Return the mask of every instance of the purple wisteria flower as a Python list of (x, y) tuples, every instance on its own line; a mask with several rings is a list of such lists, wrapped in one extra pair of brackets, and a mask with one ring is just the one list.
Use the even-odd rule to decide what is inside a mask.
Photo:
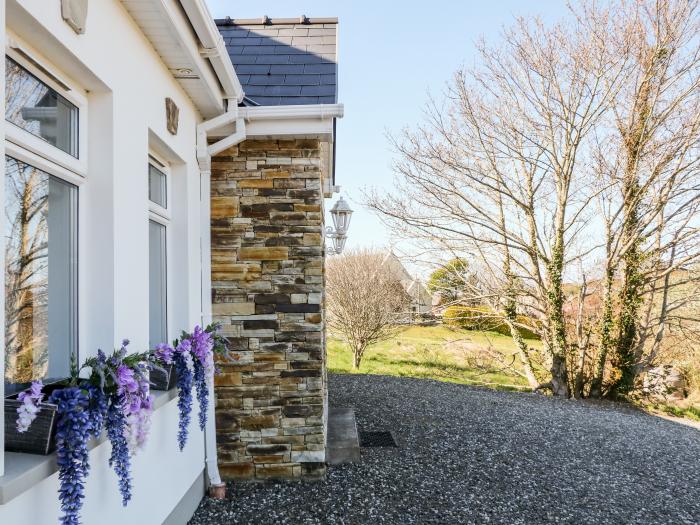
[(133, 394), (139, 391), (139, 384), (135, 377), (134, 371), (126, 365), (122, 364), (118, 366), (116, 374), (118, 390), (119, 395), (127, 397), (127, 398)]
[(204, 368), (207, 375), (212, 375), (214, 370), (213, 351), (214, 342), (211, 334), (197, 325), (191, 335), (192, 347), (192, 353), (197, 358)]
[(123, 398), (117, 394), (112, 396), (107, 415), (107, 434), (112, 446), (112, 450), (109, 460), (109, 465), (113, 467), (119, 479), (119, 489), (122, 496), (122, 503), (125, 507), (131, 498), (131, 488), (132, 488), (130, 456), (127, 438), (127, 425), (124, 413)]
[(178, 441), (179, 448), (182, 452), (187, 441), (192, 405), (193, 370), (194, 366), (191, 353), (192, 345), (188, 339), (183, 339), (177, 347), (174, 356), (174, 360), (177, 376), (179, 420)]
[(132, 453), (145, 445), (150, 428), (150, 421), (153, 408), (147, 369), (145, 364), (140, 364), (136, 369), (123, 364), (117, 368), (116, 376), (117, 382), (117, 394), (121, 400), (120, 404), (126, 421), (125, 430), (130, 449)]
[(57, 405), (58, 418), (56, 433), (56, 459), (59, 469), (59, 497), (63, 514), (60, 519), (62, 525), (80, 525), (80, 513), (84, 497), (84, 490), (85, 480), (89, 472), (89, 459), (87, 445), (92, 425), (89, 416), (89, 399), (86, 392), (77, 387), (71, 387), (56, 390), (51, 394), (50, 401)]
[(204, 366), (197, 360), (194, 367), (194, 382), (197, 398), (199, 405), (199, 418), (198, 418), (200, 430), (204, 431), (205, 429), (208, 415), (208, 400), (209, 394), (208, 375)]
[(18, 432), (23, 433), (28, 430), (32, 422), (36, 419), (37, 415), (40, 410), (40, 404), (44, 397), (42, 390), (44, 385), (39, 379), (38, 381), (33, 381), (29, 390), (21, 392), (18, 396), (18, 401), (23, 404), (17, 410), (18, 415), (17, 424), (17, 428)]
[(155, 357), (159, 360), (168, 365), (173, 364), (173, 358), (175, 350), (171, 346), (166, 343), (161, 343), (156, 346), (155, 351)]

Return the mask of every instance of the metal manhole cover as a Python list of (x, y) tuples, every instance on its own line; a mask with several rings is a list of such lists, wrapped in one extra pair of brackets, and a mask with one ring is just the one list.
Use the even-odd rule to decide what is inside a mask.
[(359, 437), (360, 447), (364, 448), (369, 447), (397, 447), (397, 444), (391, 432), (387, 431), (359, 431)]

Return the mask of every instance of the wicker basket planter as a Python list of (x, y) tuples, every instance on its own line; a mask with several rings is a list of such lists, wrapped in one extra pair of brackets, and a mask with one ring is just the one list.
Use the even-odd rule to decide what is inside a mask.
[[(17, 431), (17, 410), (22, 404), (17, 398), (17, 394), (4, 399), (5, 419), (4, 423), (5, 451), (47, 455), (55, 450), (55, 435), (57, 419), (57, 405), (45, 401), (40, 404), (40, 410), (28, 430), (22, 433)], [(63, 387), (59, 385), (50, 385), (44, 388), (45, 400), (49, 397), (52, 390)]]
[(176, 387), (177, 377), (175, 367), (174, 365), (168, 365), (160, 364), (159, 368), (155, 368), (150, 371), (150, 377), (151, 389), (159, 391), (167, 391)]

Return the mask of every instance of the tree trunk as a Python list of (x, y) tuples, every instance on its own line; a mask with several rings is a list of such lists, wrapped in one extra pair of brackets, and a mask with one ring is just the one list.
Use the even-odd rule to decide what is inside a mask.
[(587, 295), (587, 282), (585, 273), (583, 273), (582, 279), (582, 283), (579, 294), (576, 324), (576, 334), (578, 349), (578, 357), (576, 365), (573, 396), (577, 399), (583, 398), (584, 382), (584, 373), (587, 351), (589, 344), (589, 332), (584, 328), (585, 320), (585, 302)]
[(359, 370), (360, 364), (361, 364), (362, 354), (361, 350), (357, 349), (353, 350), (353, 369), (355, 370)]
[(629, 248), (625, 253), (622, 260), (623, 268), (623, 282), (619, 297), (620, 309), (617, 340), (613, 365), (614, 369), (614, 380), (611, 385), (610, 394), (614, 397), (627, 394), (633, 389), (637, 370), (634, 354), (638, 333), (638, 316), (642, 298), (643, 277), (641, 272), (642, 258), (638, 229), (639, 225), (639, 185), (635, 174), (630, 173), (626, 183), (625, 194), (626, 202), (624, 207), (625, 221), (623, 232), (623, 245), (629, 244)]
[(563, 311), (564, 298), (562, 282), (563, 276), (564, 253), (563, 230), (561, 227), (552, 251), (552, 256), (548, 266), (547, 314), (549, 323), (552, 359), (551, 366), (551, 379), (552, 391), (554, 395), (568, 398), (570, 396), (567, 365), (567, 351), (566, 330)]
[(608, 355), (613, 346), (613, 338), (612, 334), (614, 322), (613, 315), (613, 298), (612, 300), (614, 277), (614, 269), (610, 261), (607, 264), (605, 282), (603, 308), (600, 330), (600, 341), (596, 364), (589, 394), (591, 398), (600, 398), (602, 395), (602, 389), (605, 367)]
[(566, 361), (565, 357), (558, 355), (553, 355), (552, 360), (551, 373), (552, 377), (551, 380), (551, 386), (553, 395), (561, 397), (568, 398), (569, 394), (568, 377)]

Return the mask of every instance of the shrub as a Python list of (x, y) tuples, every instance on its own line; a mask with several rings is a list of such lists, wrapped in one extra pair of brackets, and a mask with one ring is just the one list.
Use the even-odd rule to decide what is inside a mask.
[[(443, 315), (443, 319), (444, 323), (450, 326), (467, 330), (473, 330), (490, 331), (509, 336), (511, 335), (510, 329), (502, 319), (501, 315), (487, 307), (481, 306), (468, 307), (464, 306), (455, 305), (447, 308)], [(536, 322), (533, 318), (518, 314), (517, 319), (522, 337), (526, 339), (541, 339), (536, 331)]]

